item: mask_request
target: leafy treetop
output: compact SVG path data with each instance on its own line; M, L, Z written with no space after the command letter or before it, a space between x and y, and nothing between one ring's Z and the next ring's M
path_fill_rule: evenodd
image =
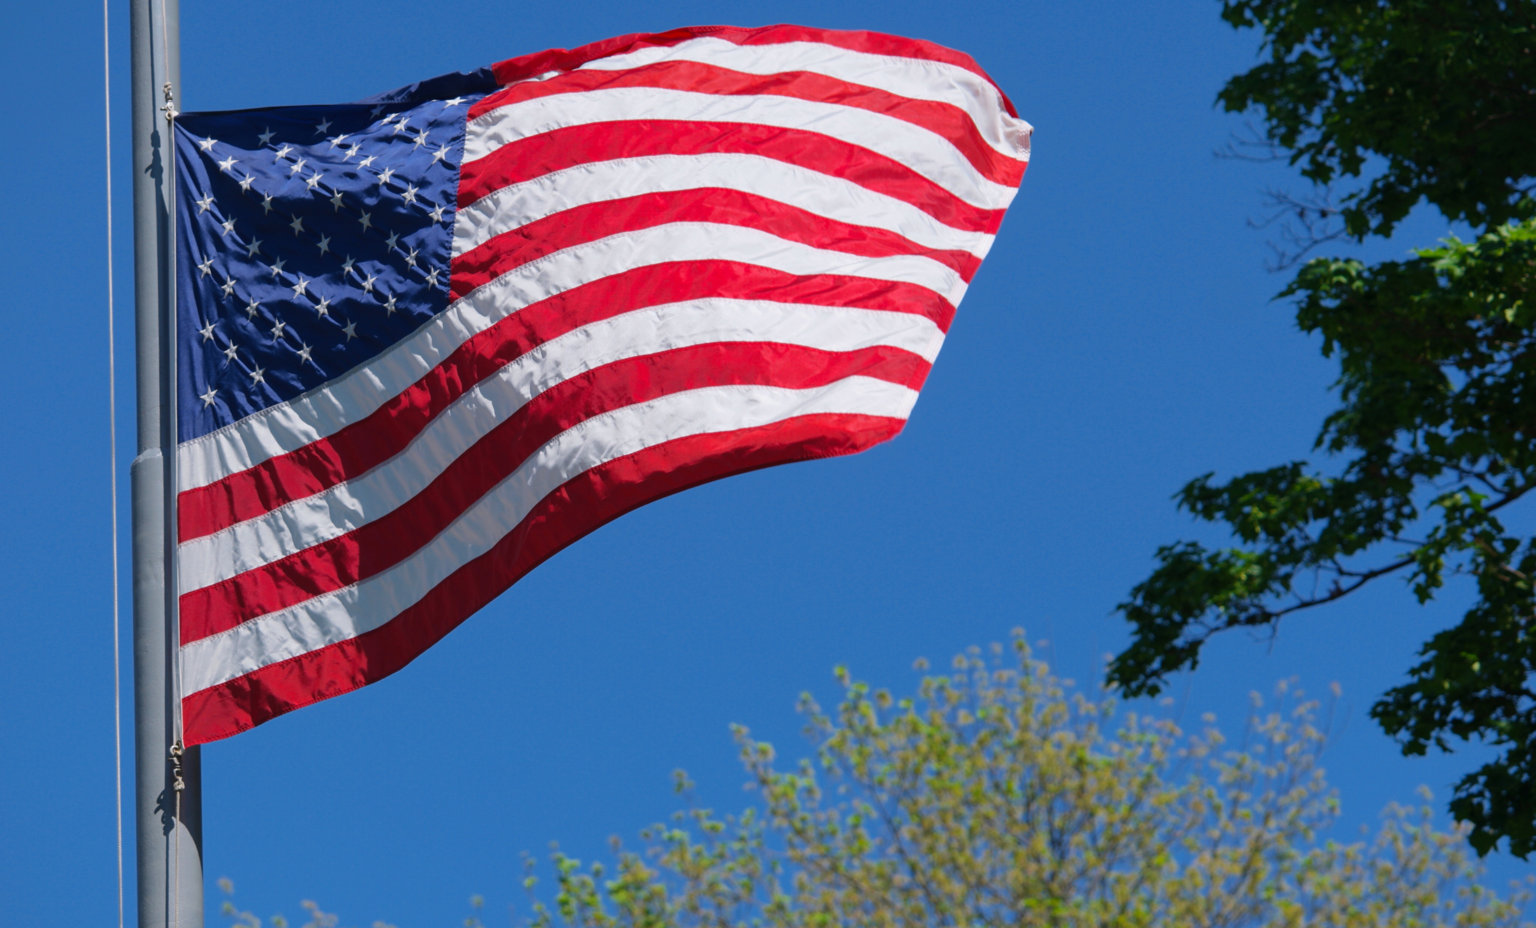
M1428 810L1389 809L1373 836L1357 844L1320 838L1338 814L1318 762L1325 735L1316 724L1317 704L1283 691L1276 705L1257 705L1240 745L1228 745L1209 720L1199 734L1185 734L1170 720L1121 713L1113 701L1075 693L1035 658L1019 634L1011 647L962 655L948 672L926 677L912 698L901 698L840 674L844 698L828 711L807 696L801 703L815 757L781 765L773 748L738 729L741 758L757 800L743 813L728 816L693 807L643 833L641 851L618 849L612 869L553 853L554 886L546 891L530 863L531 911L510 921L533 928L662 928L743 926L911 928L922 926L1224 925L1233 928L1410 928L1517 928L1530 893L1499 894L1482 885L1460 833L1435 829ZM261 919L228 907L237 928L259 928ZM311 928L336 924L311 907ZM478 912L466 925L483 928Z
M1266 61L1229 81L1218 99L1231 112L1258 110L1264 116L1267 138L1288 152L1307 178L1319 185L1372 173L1370 181L1347 196L1343 213L1350 235L1386 234L1423 199L1450 219L1482 227L1530 217L1536 149L1531 142L1536 116L1536 17L1528 0L1226 0L1221 16L1234 27L1263 29Z
M1338 407L1323 421L1311 461L1295 461L1218 482L1209 474L1187 483L1175 499L1198 519L1227 528L1238 544L1217 550L1189 541L1160 548L1155 569L1119 608L1133 626L1132 644L1112 662L1110 679L1131 694L1156 693L1173 671L1195 666L1205 640L1225 628L1274 626L1291 613L1332 603L1385 575L1404 577L1422 603L1434 597L1454 574L1471 578L1475 600L1459 624L1427 640L1405 682L1383 694L1371 713L1409 754L1469 741L1492 745L1498 756L1460 779L1450 806L1481 853L1505 839L1519 857L1536 850L1536 542L1508 520L1536 483L1536 209L1530 196L1536 165L1536 3L1486 0L1406 0L1366 3L1337 0L1227 0L1223 14L1232 24L1263 29L1267 61L1230 81L1219 98L1231 110L1255 109L1265 118L1268 141L1283 147L1314 183L1361 178L1341 202L1346 229L1356 238L1385 233L1421 200L1480 229L1472 241L1450 240L1400 261L1312 260L1280 295L1294 299L1300 329L1321 336L1323 353L1339 362Z

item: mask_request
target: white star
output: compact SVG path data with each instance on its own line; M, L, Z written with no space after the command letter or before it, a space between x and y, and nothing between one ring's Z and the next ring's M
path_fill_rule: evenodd
M229 278L220 287L224 297L228 298L228 297L232 296L235 285L235 281L233 278Z
M250 373L250 377L254 384L264 382L264 376L265 370L258 365Z
M357 155L360 149L359 145L354 143L344 154L344 161L348 160Z
M423 132L414 139L412 148L424 146L428 140L428 133Z
M269 144L274 133L270 129L270 127L264 127L264 131L259 136L259 140L260 144L265 145Z
M203 152L209 152L216 141L210 137L198 141L198 145Z
M240 182L239 186L243 192L248 192L253 183L253 177L246 175Z
M322 235L317 242L317 246L321 254L325 254L329 252L330 248L330 237L328 236Z
M219 167L223 172L227 173L231 172L233 167L236 163L236 159L232 156L228 156L225 161L218 162Z
M291 146L285 144L275 152L275 161L279 161L286 157L292 150Z
M410 267L415 268L417 264L418 250L413 247L406 256L405 261Z
M276 341L281 338L283 332L287 326L287 323L279 319L275 321L274 325L271 331L272 338Z
M210 386L210 388L204 393L198 396L204 403L205 408L212 405L217 394L217 390Z
M341 267L341 270L344 276L350 273L353 269L355 263L353 258L349 254L345 259Z
M292 286L295 296L302 296L306 294L309 281L305 278L299 277Z
M321 173L317 172L311 177L306 179L305 182L309 190L313 191L323 178L325 176Z
M349 137L348 135L343 133L329 140L329 147L333 149L337 147Z
M245 309L248 317L253 318L259 310L260 306L259 302L254 299L250 299Z
M460 97L454 97L444 102L445 108L455 107L463 104L466 98Z
M312 363L311 355L312 347L300 341L299 346L296 352L303 363Z
M269 265L270 270L274 278L280 276L284 271L284 260L278 257L273 264Z
M272 201L273 197L269 194L265 194L263 197L263 201L262 205L264 214L270 213L272 209Z
M199 209L199 213L207 211L211 206L213 202L213 196L209 194L202 199L195 201Z
M426 276L426 283L430 286L435 288L438 284L439 269L433 268Z
M237 347L232 341L222 352L227 362L234 362L237 358Z
M448 152L447 146L440 146L433 154L433 163L446 159Z
M203 341L210 341L214 338L215 323L210 321L205 327L199 330L199 333L202 337Z
M384 305L386 311L386 315L391 315L397 310L396 301L396 297L390 295L387 299Z
M405 130L409 117L402 116L397 123L394 124L393 130L393 134L397 134Z
M398 242L398 234L392 232L388 237L386 241L386 245L389 250L393 250L396 246Z
M386 107L383 105L378 105L373 108L372 115L377 116L384 111ZM384 124L390 124L397 114L390 114L383 117L381 121Z
M329 129L331 125L330 120L322 120L317 126L317 136L323 136Z
M343 332L346 336L346 341L349 342L356 337L356 321L349 321L347 325L343 327Z
M333 212L338 212L343 202L343 196L342 191L338 189L330 199L331 204L333 207Z
M329 298L321 298L315 308L319 317L329 317L330 302Z
M303 230L303 222L302 217L295 215L290 225L295 235L300 234Z
M306 159L300 158L290 166L290 174L295 174L301 170L307 163Z
M260 253L261 240L254 237L247 247L248 258L254 256Z
M203 263L196 265L200 273L200 276L208 276L211 272L213 262L213 258L209 256Z
M372 222L371 212L367 211L364 211L359 218L359 223L364 230L371 228Z
M221 237L226 237L234 231L235 219L231 217L219 224L222 230Z
M369 275L361 281L361 286L364 291L371 294L373 290L374 284L377 278L376 275Z
M394 168L386 168L378 177L380 185L387 185L393 177L394 172Z
M365 168L371 165L376 158L375 155L370 154L359 163L359 167Z
M439 205L429 212L434 222L442 222L445 212L445 205Z
M402 195L404 202L408 204L415 202L418 191L418 189L412 185L408 185Z

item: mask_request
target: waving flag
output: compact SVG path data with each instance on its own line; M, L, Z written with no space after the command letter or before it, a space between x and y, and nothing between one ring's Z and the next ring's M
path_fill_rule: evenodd
M550 555L619 514L691 485L771 464L860 451L899 432L961 300L1026 169L1030 128L971 58L929 43L881 35L781 27L685 29L516 58L477 72L445 76L356 104L189 114L177 118L178 380L177 516L181 678L186 742L202 744L392 674Z

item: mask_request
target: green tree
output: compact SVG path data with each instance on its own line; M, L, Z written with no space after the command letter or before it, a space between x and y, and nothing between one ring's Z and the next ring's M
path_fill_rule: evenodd
M1236 627L1273 628L1285 615L1334 602L1384 576L1405 578L1421 603L1436 596L1450 577L1464 575L1473 600L1459 624L1425 641L1406 679L1377 700L1371 713L1410 755L1470 741L1494 747L1495 758L1460 779L1449 807L1481 854L1507 839L1510 851L1524 858L1536 848L1536 543L1512 521L1514 505L1536 486L1536 148L1536 9L1531 0L1224 0L1223 17L1237 28L1258 28L1264 36L1261 64L1229 81L1218 99L1228 110L1258 114L1264 143L1287 157L1318 190L1343 193L1283 202L1303 222L1302 252L1330 238L1385 236L1415 207L1425 203L1476 234L1379 264L1319 258L1304 264L1280 297L1294 298L1299 328L1322 336L1323 353L1338 360L1337 407L1323 422L1310 461L1297 461L1219 481L1209 474L1186 484L1175 499L1196 518L1230 530L1236 544L1219 550L1189 541L1159 548L1155 569L1119 608L1133 627L1132 643L1111 663L1110 680L1131 695L1156 693L1173 671L1194 667L1209 636Z
M1209 718L1200 734L1184 735L1171 720L1122 713L1112 699L1089 699L1053 676L1017 635L1011 647L958 657L949 673L927 676L914 699L900 699L839 673L845 696L831 712L804 696L801 706L815 757L782 769L772 748L738 729L739 751L757 802L736 816L693 807L643 833L640 850L617 848L612 866L587 865L555 851L549 892L530 871L531 912L515 924L545 928L672 928L676 926L1185 926L1516 926L1530 893L1499 894L1479 884L1480 865L1466 849L1462 833L1436 830L1429 809L1390 808L1369 839L1347 845L1319 838L1338 814L1318 761L1325 739L1315 722L1317 705L1285 692L1271 708L1256 704L1240 745L1227 745ZM226 905L235 925L258 928L262 920ZM337 923L308 903L313 928Z

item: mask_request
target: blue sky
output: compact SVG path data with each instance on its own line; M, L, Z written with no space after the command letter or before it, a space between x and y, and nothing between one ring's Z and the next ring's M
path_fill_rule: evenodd
M991 255L976 278L905 433L865 455L761 471L674 496L621 519L554 558L404 671L376 686L293 714L204 750L205 858L208 879L232 878L240 905L266 917L312 897L350 923L450 924L479 892L493 912L522 902L520 853L543 855L550 841L588 858L675 809L670 771L688 769L705 804L728 810L745 802L727 726L739 721L792 757L800 750L794 700L805 689L832 699L832 666L898 689L915 685L914 658L939 660L1023 626L1061 673L1090 685L1127 633L1112 608L1147 571L1156 545L1196 535L1168 498L1186 479L1211 470L1226 474L1303 456L1326 409L1332 370L1272 296L1286 280L1265 270L1268 233L1247 227L1262 211L1265 186L1299 186L1284 167L1218 160L1213 155L1244 123L1212 106L1222 81L1254 60L1258 39L1224 27L1213 4L966 2L869 2L453 4L281 1L238 6L185 2L182 14L182 109L339 102L545 48L682 25L791 23L895 32L940 42L974 55L1036 127L1033 163ZM71 2L13 12L1 60L13 137L3 149L11 222L0 227L11 287L5 317L11 361L2 371L10 449L0 459L8 646L0 655L0 909L7 924L106 924L115 914L102 87L99 7ZM1422 610L1392 584L1289 622L1273 642L1228 635L1168 691L1186 718L1211 710L1237 730L1252 692L1290 676L1314 694L1343 686L1326 765L1344 803L1344 836L1426 783L1441 803L1472 757L1404 759L1366 716L1376 693L1400 679L1420 641L1458 616L1456 595ZM126 4L112 26L120 441L112 464L124 495L133 434ZM1392 257L1446 234L1443 220L1423 215L1368 254ZM1498 880L1528 869L1495 857Z

